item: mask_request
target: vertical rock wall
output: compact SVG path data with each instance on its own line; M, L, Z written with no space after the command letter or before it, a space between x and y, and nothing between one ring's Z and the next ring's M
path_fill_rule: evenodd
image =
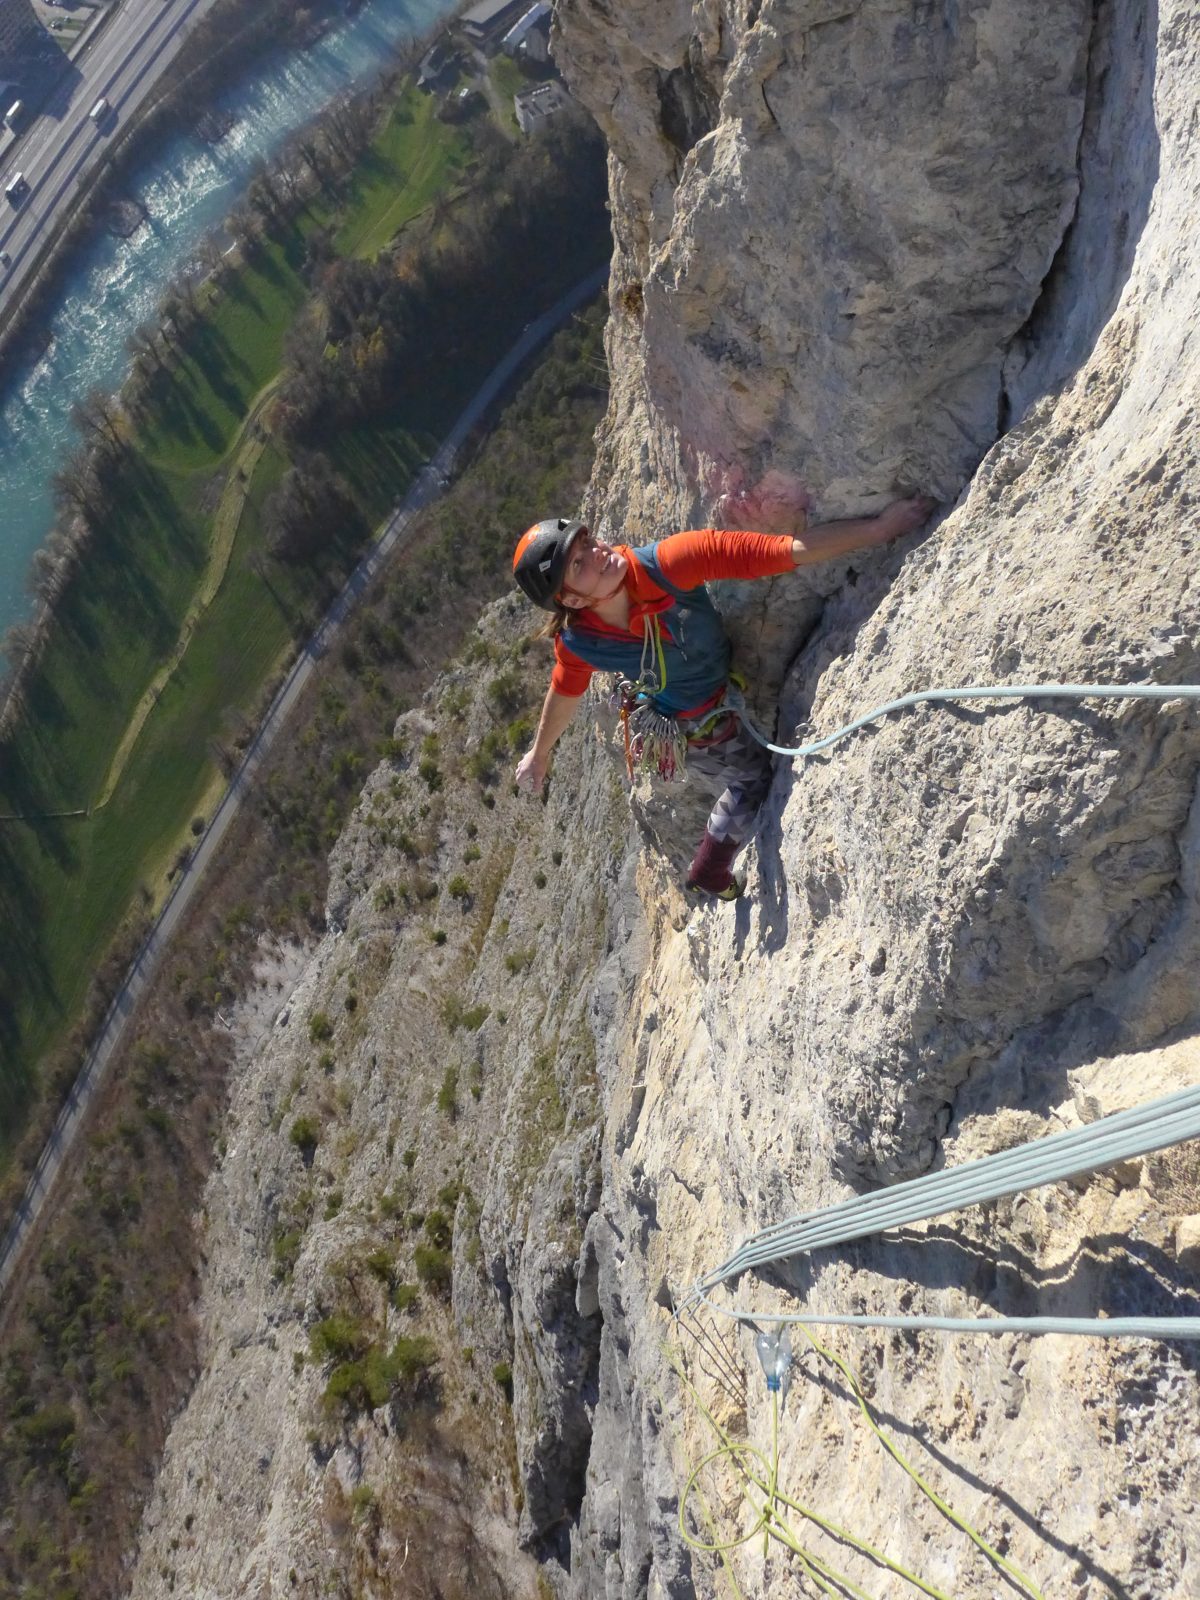
M655 528L675 517L702 515L731 477L784 463L804 474L824 510L835 515L917 482L952 498L996 435L1005 351L1028 318L1075 206L1092 7L1088 3L856 4L814 0L622 4L567 0L558 9L560 61L575 91L590 107L610 141L614 230L612 359L617 384L598 484L609 517Z
M593 481L592 514L611 534L644 539L716 517L720 495L778 467L801 474L825 517L872 508L898 487L929 486L954 505L933 532L885 553L722 597L745 654L779 694L780 733L824 732L905 690L954 682L1200 680L1195 562L1200 463L1192 440L1197 371L1190 333L1200 300L1194 230L1197 19L1185 5L635 3L560 0L558 58L608 135L615 244L609 341L614 391ZM573 1593L604 1597L725 1593L719 1563L690 1554L674 1528L680 1487L712 1438L662 1353L675 1331L662 1306L750 1230L860 1187L983 1154L1196 1080L1200 723L1194 708L1095 705L923 711L893 719L804 768L781 764L751 860L748 900L687 915L657 848L642 855L638 883L652 947L611 960L617 995L604 1044L604 1189L584 1242L580 1289L604 1325L587 1495L573 1545ZM930 1476L1049 1592L1167 1595L1196 1586L1188 1526L1199 1484L1192 1355L1183 1347L836 1336ZM739 1289L758 1308L1087 1314L1195 1306L1183 1218L1200 1207L1194 1151L924 1228L921 1241L871 1243ZM995 1573L943 1531L908 1479L890 1475L834 1390L805 1365L781 1445L789 1493L830 1512L958 1596L992 1595ZM762 1447L770 1418L746 1337L717 1322L680 1344L685 1370L712 1411ZM797 1576L754 1540L729 1559L745 1594L802 1593ZM740 1529L732 1476L713 1490L723 1533ZM668 843L673 820L660 805L652 829Z

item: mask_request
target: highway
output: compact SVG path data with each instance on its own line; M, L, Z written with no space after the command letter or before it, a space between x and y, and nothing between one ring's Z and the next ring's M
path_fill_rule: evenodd
M13 1221L0 1246L0 1297L16 1268L21 1251L52 1192L53 1185L137 1005L150 986L174 934L263 763L323 655L333 646L344 622L374 578L400 547L419 513L440 495L461 449L490 406L528 358L575 312L597 294L609 275L607 266L595 270L529 325L478 390L353 573L318 628L304 646L268 710L187 866L182 870L112 1004L45 1147Z
M8 148L0 172L0 187L5 187L19 171L30 187L18 207L0 196L0 249L12 258L7 268L0 266L0 327L10 304L20 293L61 226L71 217L83 181L97 168L114 136L132 119L179 48L187 31L217 0L122 0L109 20L93 27L68 71L76 74L73 81L68 77L22 135ZM102 96L113 109L99 127L90 120L89 112Z

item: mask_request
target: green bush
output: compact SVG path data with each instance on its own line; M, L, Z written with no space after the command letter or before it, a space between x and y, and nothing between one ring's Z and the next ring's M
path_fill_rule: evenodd
M497 714L506 717L510 716L520 705L522 697L521 683L515 672L507 666L496 674L487 685L487 696Z
M424 1337L402 1338L387 1353L376 1343L369 1343L358 1356L343 1361L335 1367L327 1382L324 1398L327 1409L353 1414L382 1407L403 1387L414 1387L429 1370L436 1365L437 1355L433 1341Z
M414 1254L414 1265L419 1281L439 1295L447 1295L452 1285L452 1259L449 1251L433 1245L417 1245Z
M300 1230L280 1231L276 1233L273 1244L274 1272L277 1281L286 1281L291 1277L302 1246L303 1234Z
M333 1038L333 1025L327 1014L323 1011L317 1011L311 1017L309 1023L310 1040L315 1043L323 1042Z
M437 1097L437 1107L439 1111L453 1119L457 1110L458 1066L452 1064L446 1068L442 1084Z
M505 1360L495 1364L492 1370L494 1380L504 1393L507 1401L511 1406L513 1397L513 1374L511 1364Z
M448 1250L452 1239L452 1224L444 1212L438 1208L426 1215L424 1222L424 1228L427 1236L432 1244L439 1249Z
M395 1263L393 1253L385 1247L380 1247L366 1255L364 1263L368 1270L377 1280L386 1285L390 1285L393 1281Z
M320 1141L320 1128L311 1116L305 1115L296 1119L290 1131L291 1142L300 1150L302 1156L306 1162L310 1161Z
M505 966L510 975L518 975L526 970L532 964L535 954L533 947L526 947L509 953L505 957Z
M490 1009L486 1004L465 1009L459 995L453 992L443 1003L441 1009L442 1020L452 1032L461 1026L472 1032L478 1031L490 1015Z
M471 886L469 881L463 874L457 874L448 882L447 891L450 896L465 902L471 895Z
M510 752L515 752L523 750L531 743L535 729L534 721L529 717L522 717L511 723L506 730L506 737Z
M344 1361L356 1360L365 1354L371 1343L370 1335L363 1324L343 1313L338 1312L319 1322L309 1331L310 1351L314 1359L320 1362L329 1360Z
M420 1292L417 1285L408 1283L398 1283L391 1293L391 1303L397 1311L406 1312L418 1301Z

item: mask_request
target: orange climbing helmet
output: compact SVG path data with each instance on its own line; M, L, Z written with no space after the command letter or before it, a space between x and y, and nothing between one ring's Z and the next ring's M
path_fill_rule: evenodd
M517 543L513 561L514 576L517 583L530 600L543 609L554 611L555 598L560 590L572 546L579 536L589 531L584 523L561 518L540 521L525 531Z

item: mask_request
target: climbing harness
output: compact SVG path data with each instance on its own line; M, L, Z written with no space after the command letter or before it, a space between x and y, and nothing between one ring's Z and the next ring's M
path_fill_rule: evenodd
M632 783L637 771L648 772L667 782L686 781L686 760L688 737L675 716L661 711L653 704L653 696L663 691L667 684L667 669L660 622L656 613L647 616L637 680L618 677L609 694L609 706L617 712L621 726L627 774Z
M1046 684L1042 685L980 685L918 691L889 702L872 710L819 739L796 747L788 747L772 743L753 724L741 696L732 690L727 695L727 702L740 718L748 733L760 744L772 753L799 759L811 757L869 724L891 713L920 704L991 699L1057 699L1115 698L1164 700L1179 699L1200 699L1200 685L1161 685L1157 684L1105 685Z
M1084 1174L1200 1136L1200 1084L1101 1119L1084 1128L1056 1134L952 1168L796 1216L751 1235L724 1263L698 1281L682 1300L677 1315L694 1304L703 1304L719 1315L755 1325L766 1314L713 1303L709 1292L745 1271L823 1247L840 1246L855 1239ZM771 1312L768 1320L797 1324L879 1327L914 1331L1059 1333L1200 1340L1200 1317L1123 1317L1101 1318L1035 1317L910 1317Z
M638 771L647 772L666 782L687 782L687 750L720 745L730 735L733 719L741 715L741 691L745 686L744 679L734 671L715 702L696 719L681 720L678 714L660 711L653 699L667 687L667 669L659 617L651 612L647 619L637 680L615 677L604 694L610 710L616 713L620 722L627 774L632 783Z

